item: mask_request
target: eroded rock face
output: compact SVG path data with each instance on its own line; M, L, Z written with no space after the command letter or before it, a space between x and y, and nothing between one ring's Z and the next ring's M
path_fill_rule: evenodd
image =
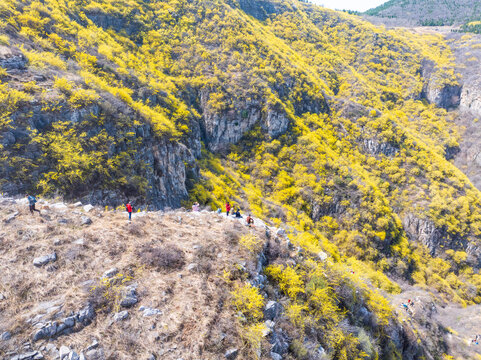
M282 107L270 104L266 105L260 100L252 100L235 106L236 110L216 111L210 108L208 104L210 93L203 91L200 95L200 101L203 111L203 115L200 124L207 147L212 151L220 151L226 149L231 144L238 142L246 132L259 125L272 137L277 137L283 134L287 131L289 124L289 118Z
M196 156L200 156L200 132L194 125L192 138L185 141L189 147L179 142L161 139L155 136L149 123L139 127L132 127L132 131L139 142L139 146L135 154L135 163L145 164L143 173L133 174L145 178L147 182L147 187L145 196L154 207L160 209L167 207L177 208L181 206L181 201L187 198L188 194L186 182L188 177L196 177L198 171L195 164ZM88 120L91 115L99 116L106 113L98 104L80 109L70 108L67 103L61 103L56 113L47 113L43 111L41 103L35 100L25 107L24 111L31 111L32 115L29 125L40 132L47 130L53 122L69 120L74 123ZM98 186L92 186L85 190L73 195L84 203L114 206L119 206L127 195L122 194L123 189L104 189ZM11 133L0 133L0 143L7 148L14 145L18 142L28 141L29 133L24 128L19 114L13 114L12 118L15 131ZM9 169L3 169L5 177L10 180L3 183L0 190L13 195L24 192L28 184L17 182L19 178L13 175L9 178ZM124 116L136 116L123 105L112 100L117 105L118 113ZM43 172L51 170L45 167L39 167L30 174L32 180L40 178ZM32 158L38 158L42 152L38 146L31 145L28 156ZM113 156L126 150L121 145L111 147L109 156ZM111 136L116 136L115 122L104 125ZM93 136L102 129L93 127L88 132ZM116 115L106 114L112 117ZM128 188L124 191L130 192Z
M363 140L363 146L364 150L373 155L380 155L382 154L389 157L395 156L400 149L396 146L388 142L382 142L375 138L367 138Z
M462 110L474 112L472 113L481 115L481 76L474 78L464 84L461 95L460 109Z
M458 85L439 85L439 79L437 79L434 73L434 63L430 61L424 61L422 65L422 76L425 80L425 84L421 96L429 101L429 102L446 109L457 108L460 104L462 87Z
M461 86L449 86L439 87L435 85L429 84L427 90L426 97L428 101L446 109L454 108L460 105L460 101L461 95Z
M437 228L435 224L431 221L426 219L421 219L417 217L413 214L406 214L403 219L403 226L410 240L414 241L418 241L425 245L429 249L432 254L434 254L441 244L445 243L445 235L443 231Z

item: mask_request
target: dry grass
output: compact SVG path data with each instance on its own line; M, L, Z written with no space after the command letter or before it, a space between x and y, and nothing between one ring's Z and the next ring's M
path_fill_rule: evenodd
M142 217L135 217L130 225L125 214L95 210L87 215L94 221L88 228L80 225L81 210L70 208L64 212L45 208L42 217L32 215L22 206L12 206L20 211L19 216L6 226L0 217L0 292L8 299L0 302L0 332L12 331L14 337L0 348L0 359L4 352L22 348L23 343L30 340L34 328L26 321L46 311L38 305L56 300L62 308L44 316L44 320L66 316L83 308L93 295L85 282L92 281L97 284L105 270L115 267L124 275L132 277L131 283L136 283L139 303L129 310L129 319L111 325L112 313L99 311L94 322L79 332L49 340L58 347L66 344L81 353L96 337L103 347L107 358L118 359L146 358L152 353L163 359L215 359L229 347L242 347L241 341L236 334L233 311L228 300L230 285L223 280L222 274L241 261L238 240L248 230L235 221L208 213L191 214L183 212L149 213ZM33 258L56 251L58 258L56 262L41 268L33 267ZM145 318L137 308L141 305L161 310L163 314ZM195 271L187 271L187 264L199 264ZM68 224L58 224L60 219L66 219ZM39 341L34 347L40 347L46 341Z

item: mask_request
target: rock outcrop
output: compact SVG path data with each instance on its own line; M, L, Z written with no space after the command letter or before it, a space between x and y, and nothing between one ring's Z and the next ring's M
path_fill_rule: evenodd
M469 79L469 81L466 81L464 85L462 90L461 95L460 109L462 110L469 111L476 115L481 115L481 76L477 76Z
M11 47L1 46L0 44L0 67L8 70L15 69L24 69L28 61L21 51L15 48Z
M239 5L243 11L259 20L263 21L267 19L270 15L275 14L281 12L284 6L281 2L268 1L262 0L238 0Z
M446 235L443 230L437 228L435 224L431 221L427 219L421 219L413 214L406 214L402 220L403 226L409 238L413 241L417 241L425 245L430 251L433 254L438 250L440 245L444 245L446 239Z
M424 60L422 64L421 73L425 81L421 97L438 106L447 109L451 109L460 106L462 85L444 85L440 79L435 74L435 65L433 62Z
M241 104L237 104L235 108L240 110L232 110L220 111L211 109L208 104L210 93L206 92L201 92L200 97L200 101L203 112L200 124L202 130L206 145L211 151L218 151L226 149L231 144L238 142L243 136L247 132L254 128L254 126L259 125L272 137L278 137L287 131L289 123L289 119L285 111L281 106L275 105L266 105L260 100L251 100Z

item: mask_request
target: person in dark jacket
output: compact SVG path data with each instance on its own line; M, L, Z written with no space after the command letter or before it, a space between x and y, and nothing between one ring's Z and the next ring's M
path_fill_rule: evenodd
M32 215L35 212L39 212L40 214L40 210L37 210L35 207L35 203L36 205L37 199L32 195L26 194L27 200L28 198L29 205L29 209Z
M237 209L235 213L235 217L238 218L242 218L241 214L240 213L240 209Z

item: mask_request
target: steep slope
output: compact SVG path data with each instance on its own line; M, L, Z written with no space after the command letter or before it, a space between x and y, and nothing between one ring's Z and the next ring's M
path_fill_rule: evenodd
M392 358L417 359L425 355L430 357L435 347L447 352L449 333L443 330L443 322L449 321L452 312L437 318L425 313L410 317L401 310L392 309L387 301L375 288L383 283L387 290L397 294L400 290L385 277L366 268L361 269L355 261L339 263L322 252L316 253L293 247L283 229L266 226L257 218L254 228L245 227L244 221L209 212L187 212L183 210L164 212L142 212L135 214L130 224L124 212L60 203L39 202L40 215L30 216L25 201L0 197L0 204L10 210L1 218L0 265L2 280L0 287L0 357L7 359L54 359L64 356L86 359L217 359L228 358L339 359ZM419 308L440 309L448 304L416 288L407 287L411 293L392 296L382 292L397 308L402 297L413 296ZM456 354L472 357L477 352L462 345L465 337L451 342ZM303 305L291 303L290 298L303 296L304 287L310 301ZM421 316L425 325L412 326ZM452 307L459 315L464 310Z
M378 50L392 45L392 51L403 56L391 56L390 65L378 63L386 54L373 55L370 34L352 42L335 42L335 47L305 16L312 13L314 22L327 21L343 32L347 30L341 15L303 3L277 2L266 8L264 2L174 2L164 3L122 2L114 6L109 2L43 2L19 3L13 0L1 3L2 31L2 105L1 142L3 150L1 171L2 190L13 194L36 188L45 194L58 192L66 196L87 198L92 202L119 203L119 196L134 197L158 207L177 206L186 196L186 179L197 176L195 161L200 155L201 140L209 150L221 150L238 141L244 133L259 124L274 138L286 131L293 117L308 113L325 113L329 109L324 95L338 94L342 98L357 97L366 105L382 104L384 100L394 102L400 97L419 97L421 84L416 81L420 70L422 44L413 39L391 38L382 35ZM298 33L288 26L277 36L278 29L249 17L241 9L252 12L257 7L271 11L292 26L305 20L314 37L292 45L286 43L286 37L295 37ZM434 80L438 89L453 81L453 73ZM358 27L368 34L374 30L365 24ZM437 53L422 55L436 61ZM292 13L307 14L293 18ZM381 74L389 68L391 75ZM80 155L65 157L67 153Z
M398 19L402 24L409 25L436 26L440 26L463 25L463 30L470 31L474 31L475 22L481 20L481 2L469 0L391 0L379 6L365 12L366 15L388 18Z

